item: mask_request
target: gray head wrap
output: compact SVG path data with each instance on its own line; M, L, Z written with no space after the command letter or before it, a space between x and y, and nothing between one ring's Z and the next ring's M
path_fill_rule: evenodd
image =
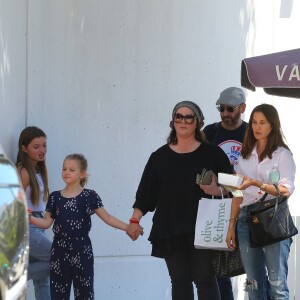
M173 109L172 116L172 121L174 118L174 116L179 108L183 107L187 107L192 110L197 118L199 125L200 130L203 127L204 123L204 119L205 119L201 110L199 106L195 103L191 101L182 101L178 103L177 103Z

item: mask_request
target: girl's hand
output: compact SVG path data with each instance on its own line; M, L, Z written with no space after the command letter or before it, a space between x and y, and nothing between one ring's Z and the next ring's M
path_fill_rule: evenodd
M30 222L32 214L32 210L31 209L27 209L28 216L29 222Z
M140 236L138 235L143 235L143 227L140 226L140 224L134 223L129 223L129 225L127 227L126 233L134 242Z

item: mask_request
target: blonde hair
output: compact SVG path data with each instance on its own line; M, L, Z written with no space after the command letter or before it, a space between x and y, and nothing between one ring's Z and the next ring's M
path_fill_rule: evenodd
M87 160L83 154L74 153L66 156L65 160L74 160L78 161L79 165L81 171L87 171L88 165L88 164ZM85 178L80 179L80 185L83 187L87 184L88 176L87 174Z

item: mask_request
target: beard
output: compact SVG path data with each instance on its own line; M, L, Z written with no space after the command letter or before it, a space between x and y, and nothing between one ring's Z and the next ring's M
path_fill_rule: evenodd
M232 127L236 127L234 126L238 125L241 115L241 113L237 113L237 114L233 116L229 115L225 116L221 116L222 121L228 126Z

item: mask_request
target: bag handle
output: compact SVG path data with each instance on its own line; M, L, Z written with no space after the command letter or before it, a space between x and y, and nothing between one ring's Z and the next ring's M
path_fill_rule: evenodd
M218 186L220 191L221 191L221 196L223 200L224 198L223 190L221 186Z
M272 184L274 185L277 192L276 198L276 202L275 205L273 219L274 217L277 213L279 198L279 197L281 194L280 192L277 184Z
M260 198L258 202L263 202L266 198L268 194L266 191L265 193L261 199Z
M274 213L272 219L272 221L277 213L279 203L279 199L281 195L281 193L279 189L277 184L272 184L274 185L277 192L275 204L274 209ZM266 192L261 199L260 199L256 202L263 202L267 196L269 194ZM249 208L247 209L248 215L250 215L250 210Z
M279 200L279 196L281 196L281 194L277 184L273 184L277 192L276 196L276 200L274 210L274 214L272 219L273 219L277 212ZM267 191L263 196L258 202L263 202L266 198L268 194Z
M277 184L273 184L277 192L276 198L279 198L277 197L282 195L281 194ZM263 202L266 198L268 195L268 194L266 191L265 193L261 199L260 198L259 202Z
M274 210L274 212L272 220L273 220L275 216L277 213L279 198L280 195L281 197L281 194L277 184L273 184L277 192L275 205Z
M225 199L224 198L223 190L221 186L218 186L218 187L221 192L221 199ZM215 196L212 195L212 198L213 200Z
M224 199L224 196L223 191L221 187L222 186L218 186L221 192L221 199ZM214 195L210 196L213 197L210 199L215 200L215 196ZM219 200L219 198L216 198L216 200Z
M276 189L277 193L276 197L277 196L281 196L281 192L280 191L277 184L273 184Z

